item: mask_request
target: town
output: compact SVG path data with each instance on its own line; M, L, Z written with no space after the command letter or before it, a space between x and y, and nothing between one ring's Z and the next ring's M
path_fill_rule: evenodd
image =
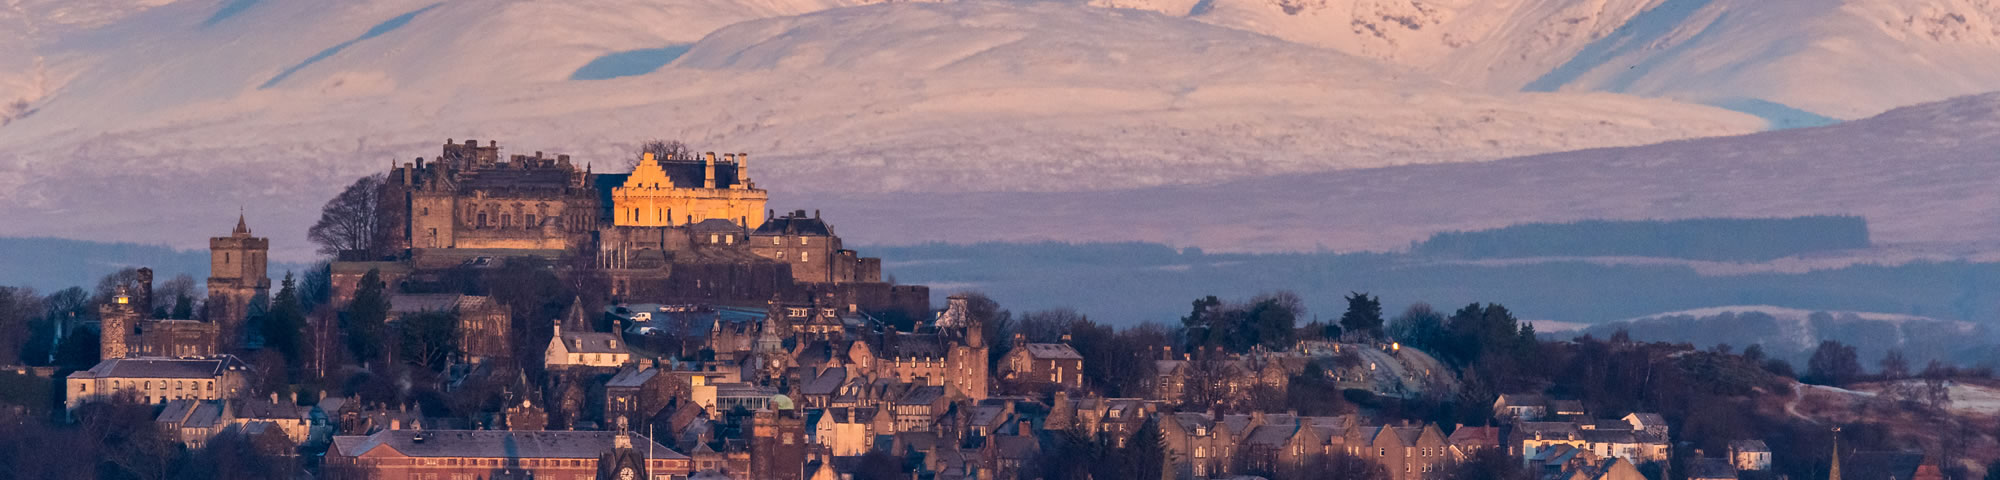
M1498 302L1437 311L1419 304L1392 316L1369 293L1349 292L1346 311L1310 317L1296 294L1279 291L1247 299L1195 298L1185 317L1117 329L1067 309L1014 313L986 295L895 283L879 259L845 247L834 226L840 212L778 207L753 179L747 153L696 152L676 142L652 142L630 159L586 164L563 154L503 155L497 141L447 140L432 159L418 158L357 181L329 203L310 234L326 261L302 272L276 272L252 216L218 205L204 295L189 275L157 282L149 267L127 268L95 286L48 293L0 287L5 361L22 360L0 374L0 459L15 478L636 479L1559 479L1563 480L1892 479L1996 478L1987 438L1940 429L1987 429L1942 415L1954 382L1990 381L1992 371L1885 358L1874 374L1838 342L1823 343L1803 370L1764 355L1759 345L1705 349L1624 338L1547 340ZM1897 423L1826 419L1799 412L1810 392L1861 382L1899 385L1867 412L1912 412Z

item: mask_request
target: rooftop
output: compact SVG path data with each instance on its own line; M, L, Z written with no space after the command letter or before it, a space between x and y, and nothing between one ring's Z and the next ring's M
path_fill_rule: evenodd
M233 355L213 358L199 359L138 358L111 359L102 361L89 370L72 373L68 378L214 378L229 370L242 370L248 367Z
M502 431L480 430L385 430L368 436L336 436L330 455L359 456L384 447L408 457L527 458L550 458L595 459L612 449L617 432L583 431ZM688 457L635 433L630 435L635 449L651 451L653 458L684 459Z

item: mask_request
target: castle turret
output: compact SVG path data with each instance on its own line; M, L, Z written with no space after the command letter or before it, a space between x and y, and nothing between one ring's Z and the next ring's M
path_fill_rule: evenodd
M121 284L116 289L115 294L111 301L99 307L101 323L100 359L125 358L131 351L131 335L140 317L138 309L126 286Z

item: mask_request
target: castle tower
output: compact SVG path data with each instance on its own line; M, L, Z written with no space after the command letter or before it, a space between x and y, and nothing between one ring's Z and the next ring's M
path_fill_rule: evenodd
M100 358L106 360L127 357L131 351L132 334L141 316L139 310L126 286L121 284L117 287L115 295L111 302L100 306L101 329Z
M268 238L253 237L243 217L239 214L239 221L229 237L211 237L211 274L207 282L210 321L220 325L223 345L228 346L239 338L252 301L261 295L269 295L270 283L267 270Z

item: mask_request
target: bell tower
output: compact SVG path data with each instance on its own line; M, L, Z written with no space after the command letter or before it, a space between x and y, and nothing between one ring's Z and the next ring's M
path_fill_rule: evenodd
M267 270L268 238L253 237L243 216L239 214L239 221L229 237L211 237L211 274L207 282L210 321L216 323L221 327L223 345L232 345L242 333L241 329L248 314L251 301L261 295L269 295L270 283Z

